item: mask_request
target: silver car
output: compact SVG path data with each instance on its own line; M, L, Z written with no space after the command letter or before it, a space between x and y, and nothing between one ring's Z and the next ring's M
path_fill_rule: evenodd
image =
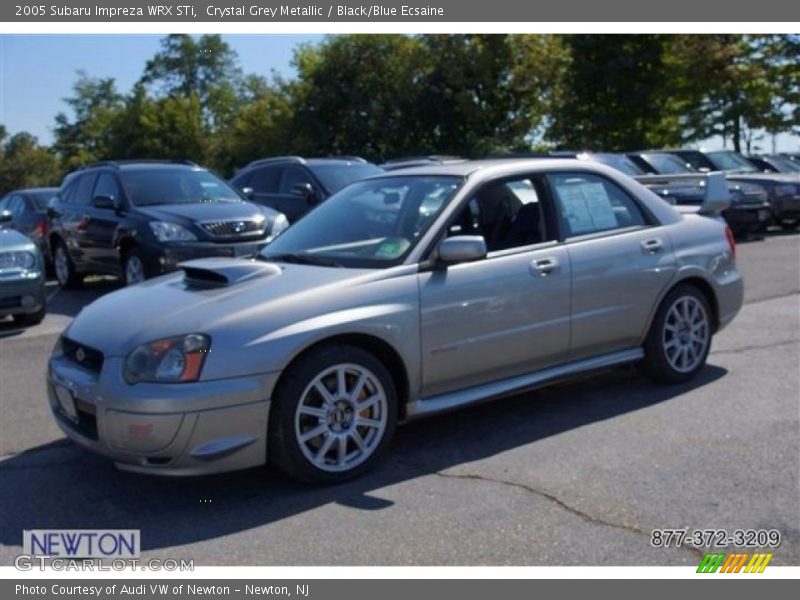
M257 260L217 258L185 262L180 272L109 294L84 309L63 334L48 365L49 400L56 421L69 438L131 471L169 475L207 474L271 463L302 480L332 482L354 477L370 467L388 446L397 423L534 388L564 377L626 363L638 363L646 374L661 383L685 382L703 368L714 334L732 320L742 305L743 287L731 234L714 214L728 205L711 183L702 213L682 214L637 182L604 165L569 159L466 162L394 171L352 184L326 201L267 246Z

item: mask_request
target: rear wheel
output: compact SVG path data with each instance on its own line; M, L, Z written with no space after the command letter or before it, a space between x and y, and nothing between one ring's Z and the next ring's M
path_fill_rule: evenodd
M712 332L711 311L707 300L702 292L692 285L684 284L678 286L668 293L662 302L654 319L644 345L645 357L642 363L643 372L659 383L679 383L687 381L696 375L704 366L711 344Z
M359 347L347 345L331 345L312 352L288 369L273 399L268 436L270 461L292 477L309 482L334 483L356 477L371 467L387 447L395 429L397 412L397 398L392 378L382 363L372 355Z
M80 286L82 282L82 277L76 272L74 264L63 242L57 242L54 249L53 256L53 269L57 280L60 286L64 289L73 289Z

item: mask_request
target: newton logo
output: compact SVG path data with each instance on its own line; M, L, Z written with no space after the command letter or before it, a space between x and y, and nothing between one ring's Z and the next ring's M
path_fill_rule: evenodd
M737 573L741 572L746 573L763 573L773 556L773 553L733 553L729 554L723 553L707 553L702 560L696 571L698 573Z

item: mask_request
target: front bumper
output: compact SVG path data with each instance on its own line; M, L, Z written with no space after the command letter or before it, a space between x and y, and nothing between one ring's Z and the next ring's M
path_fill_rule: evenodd
M44 275L34 279L22 279L18 278L6 279L0 276L0 317L15 314L30 314L40 311L45 304L46 300Z
M249 258L254 256L268 244L269 238L262 238L251 241L230 243L196 242L168 243L141 246L142 255L147 271L153 275L158 275L174 271L179 263L195 259L214 257L238 257Z
M247 468L263 464L266 459L266 438L270 396L278 373L186 384L126 384L122 379L122 358L107 357L99 374L84 369L64 356L55 355L50 359L47 381L49 404L58 425L66 436L85 448L114 460L119 468L136 472L175 476L200 475Z

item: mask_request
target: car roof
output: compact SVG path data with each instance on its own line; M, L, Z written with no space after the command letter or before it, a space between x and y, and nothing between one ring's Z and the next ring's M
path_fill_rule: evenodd
M59 189L58 187L32 187L30 188L23 188L12 190L7 194L20 194L45 193L57 193Z
M477 173L488 177L494 174L500 174L522 168L534 171L541 171L578 168L585 169L588 164L590 170L598 164L571 158L527 158L523 159L507 158L500 159L484 159L454 163L434 164L410 167L403 169L394 170L372 176L370 179L385 177L420 176L430 176L434 175L445 176L469 177Z

